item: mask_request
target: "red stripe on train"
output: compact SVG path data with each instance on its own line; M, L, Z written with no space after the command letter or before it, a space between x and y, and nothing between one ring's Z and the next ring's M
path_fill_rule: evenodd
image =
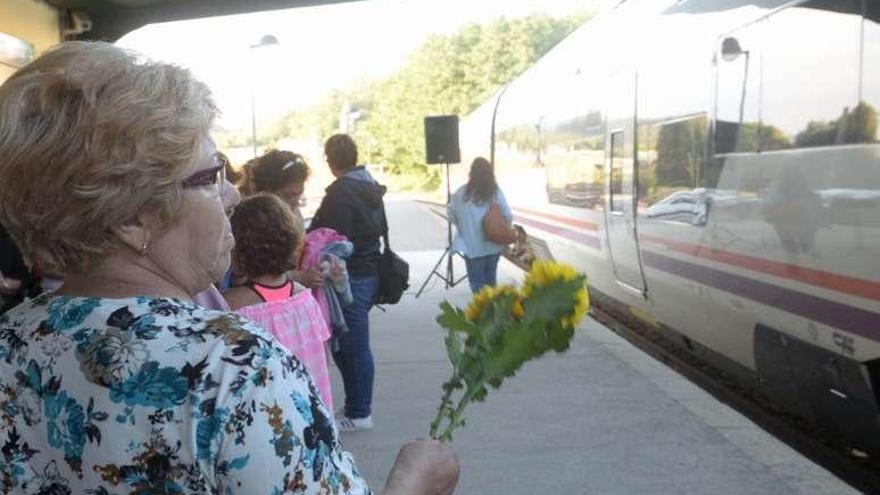
M689 255L743 268L840 292L880 302L880 284L869 280L812 269L801 266L773 261L766 259L707 247L648 235L639 235L640 239L662 245L674 251Z
M711 248L704 246L647 235L640 235L640 239L666 246L673 251L738 267L843 293L880 302L880 283L865 279L808 268L802 266L778 262L758 257ZM599 231L596 223L518 207L514 210L553 220L560 223L592 231Z
M561 223L588 230L595 231L599 231L599 226L597 223L583 220L574 219L567 217L519 207L512 208L517 211L523 212L528 214L542 217L556 221Z

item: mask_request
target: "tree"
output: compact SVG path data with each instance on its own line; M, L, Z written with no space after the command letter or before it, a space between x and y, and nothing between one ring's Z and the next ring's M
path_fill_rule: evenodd
M541 15L534 15L520 19L500 19L483 26L474 24L466 26L452 36L432 36L408 61L401 71L378 87L373 111L366 123L366 132L373 136L378 144L373 160L388 163L391 173L424 175L429 178L428 182L437 182L436 172L424 165L423 117L435 114L469 114L502 86L526 70L584 20L584 16L560 20Z
M656 181L661 186L693 188L702 184L702 175L705 165L706 127L706 117L699 117L662 126L657 137Z
M587 20L587 15L580 14L559 20L541 14L518 19L500 19L484 25L470 24L451 35L433 35L415 51L396 74L373 84L363 84L350 91L332 93L315 107L287 116L280 133L284 135L304 135L310 130L325 138L339 127L339 112L346 103L358 109L360 114L353 133L361 146L362 161L384 163L388 173L410 176L422 186L430 187L439 184L439 173L425 164L423 118L428 115L449 114L467 115L503 86L526 70L575 28Z
M840 118L844 123L843 143L872 143L877 141L878 135L878 119L877 110L871 105L862 101L850 112L845 114Z
M799 147L827 146L839 144L846 144L869 143L874 142L877 135L877 112L871 105L865 102L861 102L851 110L845 108L839 118L829 121L810 121L805 129L796 135L795 144Z

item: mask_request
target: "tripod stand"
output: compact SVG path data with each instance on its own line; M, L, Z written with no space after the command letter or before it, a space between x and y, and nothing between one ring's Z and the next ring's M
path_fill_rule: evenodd
M453 258L457 253L452 250L452 226L451 221L447 215L447 245L443 253L433 267L432 271L423 283L416 294L416 298L420 297L431 278L435 276L444 281L445 288L448 289L457 285L465 279L466 275L462 276L456 280L454 273ZM446 173L447 205L450 203L451 195L449 164L445 163ZM445 274L438 271L445 258L446 263Z

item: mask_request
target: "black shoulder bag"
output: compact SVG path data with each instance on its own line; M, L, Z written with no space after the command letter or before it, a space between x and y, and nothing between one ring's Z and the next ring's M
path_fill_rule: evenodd
M385 213L384 202L382 203L382 212L384 224L383 235L384 247L379 264L379 290L375 304L380 305L391 304L395 304L399 302L404 292L409 286L409 264L391 250L389 240L387 217Z

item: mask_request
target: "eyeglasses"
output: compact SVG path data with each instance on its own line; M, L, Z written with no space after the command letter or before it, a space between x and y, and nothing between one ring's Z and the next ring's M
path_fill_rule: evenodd
M221 159L215 157L215 161L222 164L196 172L185 178L181 183L184 189L210 187L216 188L218 194L222 195L224 186L226 182L226 171Z

